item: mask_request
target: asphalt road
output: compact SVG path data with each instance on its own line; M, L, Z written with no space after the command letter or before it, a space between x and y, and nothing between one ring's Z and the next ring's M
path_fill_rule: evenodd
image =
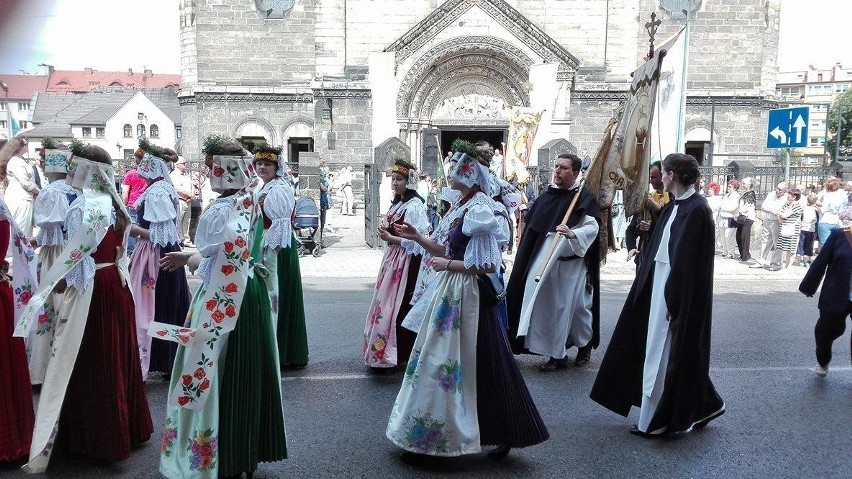
M816 300L797 293L797 279L722 281L716 283L711 377L727 405L727 413L704 429L677 440L644 440L626 432L638 415L636 409L628 420L609 412L587 398L598 367L630 284L626 281L606 281L602 286L602 343L587 367L545 374L535 368L544 360L529 355L518 358L528 385L551 434L549 442L527 449L513 450L505 461L493 461L483 455L439 460L427 465L405 463L383 433L402 375L375 376L365 371L360 354L363 324L372 289L371 279L305 280L305 294L311 355L308 369L285 374L283 385L290 459L279 463L261 465L255 477L321 478L400 477L532 477L848 477L852 471L852 435L848 429L852 415L852 369L850 365L849 332L834 345L835 358L828 378L820 379L813 374L813 328L816 318ZM55 453L48 477L156 477L167 384L153 378L147 388L156 430L154 437L121 464L105 465ZM0 478L25 477L13 466L0 467Z

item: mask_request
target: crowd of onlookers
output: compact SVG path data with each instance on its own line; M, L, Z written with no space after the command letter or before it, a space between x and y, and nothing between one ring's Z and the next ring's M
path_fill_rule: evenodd
M812 184L804 188L792 187L785 182L780 183L762 199L756 197L754 190L754 179L746 177L740 180L731 178L726 185L701 181L701 189L711 207L716 223L716 248L719 255L739 260L753 268L763 268L773 271L784 270L795 265L808 267L819 250L819 245L826 240L831 230L840 225L840 213L852 200L852 181L843 182L839 178L830 177L820 187Z

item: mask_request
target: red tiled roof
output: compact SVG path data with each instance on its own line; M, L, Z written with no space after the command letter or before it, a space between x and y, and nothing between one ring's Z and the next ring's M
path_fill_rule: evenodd
M48 80L48 76L28 75L20 75L0 74L0 80L8 86L8 100L30 100L35 92L44 92L46 88ZM6 101L6 92L0 89L0 100Z
M50 73L46 88L47 92L66 93L72 92L77 93L90 92L93 88L114 86L119 87L141 89L157 89L172 86L180 86L182 76L173 74L155 74L148 70L141 72L133 72L129 70L125 72L109 72L94 70L88 68L84 70L55 70Z

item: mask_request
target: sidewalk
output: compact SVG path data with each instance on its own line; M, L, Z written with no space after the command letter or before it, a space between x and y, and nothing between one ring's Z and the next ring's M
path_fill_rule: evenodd
M364 239L364 219L362 209L354 216L341 216L338 209L329 210L324 238L327 245L318 258L308 255L303 257L300 262L302 276L306 278L375 278L378 274L384 249L369 249ZM714 276L717 280L783 280L802 279L807 268L792 265L789 270L773 271L752 268L733 259L723 258L717 255L715 259ZM606 264L602 265L601 276L602 280L632 280L635 275L635 263L626 261L626 249L608 254ZM511 270L514 255L504 255L508 269Z

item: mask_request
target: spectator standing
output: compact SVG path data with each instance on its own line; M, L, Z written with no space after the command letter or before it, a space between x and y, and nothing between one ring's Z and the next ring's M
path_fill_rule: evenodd
M136 201L144 192L147 187L147 182L142 178L138 176L136 168L138 168L139 162L145 153L141 148L137 148L134 154L135 167L126 172L121 184L121 191L122 199L127 208L132 224L138 224L137 212L135 206ZM132 255L136 245L137 238L131 235L128 241L128 255Z
M824 242L822 249L807 272L798 289L808 297L813 296L822 281L823 282L818 304L819 318L815 327L816 357L818 364L814 371L819 377L825 377L828 373L828 368L832 355L832 343L844 333L846 317L852 315L852 291L850 291L850 278L852 271L852 208L847 208L838 216L845 226L841 228L835 228Z
M342 215L354 215L354 197L351 184L352 182L352 178L351 167L347 166L342 168L339 174L339 180L340 188L342 193L341 212Z
M817 201L817 195L812 193L808 195L806 204L803 208L802 228L800 234L800 238L797 250L800 260L802 266L809 266L813 258L813 251L817 218L817 214L815 206Z
M195 247L189 236L189 225L191 217L190 203L194 198L193 188L191 178L187 169L187 164L185 158L178 158L175 164L175 169L170 174L171 179L175 189L179 197L179 219L180 229L178 233L181 241L180 246Z
M752 265L756 265L750 253L751 237L752 226L756 218L756 195L753 190L753 178L747 177L742 179L742 186L744 191L739 200L738 215L736 218L736 242L740 255L740 262L749 263Z
M26 142L20 137L10 139L3 149L3 157L9 157L6 167L6 175L8 183L5 193L5 200L16 223L22 234L29 238L33 236L33 215L34 201L41 190L34 181L33 170L22 156L26 151Z
M826 181L824 190L822 191L818 202L820 215L817 226L817 235L821 245L824 243L830 235L831 230L840 225L839 214L848 203L848 197L846 191L840 188L841 184L841 180L837 178L830 178Z
M762 242L762 252L759 260L760 266L773 271L781 270L781 251L778 244L780 233L780 220L778 216L781 208L786 202L786 196L788 188L786 182L779 182L774 191L770 191L762 203L759 209L765 212L765 216L763 221Z
M330 184L328 180L328 170L325 168L320 168L319 176L320 204L320 219L319 224L320 246L321 248L325 248L326 246L323 240L323 236L325 224L326 223L327 211L330 207ZM295 185L296 194L298 194L298 186ZM296 177L296 185L298 184L298 177Z
M785 254L783 266L786 270L791 265L797 248L802 224L803 208L799 201L801 197L801 191L794 188L787 193L787 203L780 209L779 216L781 223L779 237L779 247Z
M736 220L739 215L740 200L741 196L739 192L740 182L735 179L728 181L726 193L722 196L719 209L716 232L718 240L717 241L721 246L722 257L741 258L741 253L735 252L736 238L736 234L740 225Z

